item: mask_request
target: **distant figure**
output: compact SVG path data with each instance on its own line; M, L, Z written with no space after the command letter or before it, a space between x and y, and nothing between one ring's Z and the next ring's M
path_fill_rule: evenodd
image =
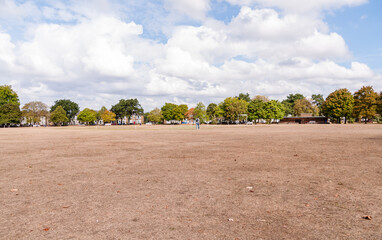
M200 122L199 118L196 118L196 122L195 120L196 125L196 129L200 129Z

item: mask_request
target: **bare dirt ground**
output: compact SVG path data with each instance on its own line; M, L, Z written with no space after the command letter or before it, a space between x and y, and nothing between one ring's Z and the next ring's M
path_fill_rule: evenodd
M159 126L36 128L0 129L0 239L382 239L382 125L293 125L251 126L204 126L198 131L188 126ZM371 216L372 220L362 219L365 215Z

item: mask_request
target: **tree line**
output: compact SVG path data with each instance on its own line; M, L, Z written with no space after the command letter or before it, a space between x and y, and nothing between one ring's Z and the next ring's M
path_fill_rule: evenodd
M50 108L45 104L39 101L34 101L27 103L20 109L20 102L17 94L9 85L2 85L0 89L0 126L7 126L19 124L23 118L27 124L40 123L42 118L56 125L67 125L75 119L86 124L93 124L101 120L106 124L120 119L129 118L133 115L144 115L147 120L154 123L160 123L164 121L175 121L192 120L198 118L203 122L216 123L241 121L248 120L256 123L265 119L269 124L274 120L290 116L300 116L304 113L309 113L313 116L325 116L339 123L343 119L347 122L362 121L366 123L373 118L379 118L382 114L382 92L378 93L370 86L364 86L353 94L345 88L336 90L328 95L326 99L320 94L314 94L309 98L299 93L289 95L282 101L270 99L266 96L259 95L252 97L247 93L242 93L234 97L229 97L218 103L210 103L207 107L200 101L195 108L190 108L185 104L166 103L161 107L145 113L138 99L122 99L109 109L102 107L99 111L87 108L79 112L78 104L68 99L57 100Z

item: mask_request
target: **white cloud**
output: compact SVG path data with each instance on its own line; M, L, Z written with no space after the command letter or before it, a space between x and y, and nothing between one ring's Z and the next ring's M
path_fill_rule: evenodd
M279 99L290 93L300 92L306 95L317 93L327 94L340 87L347 87L354 90L365 84L381 87L382 77L374 72L366 65L355 60L347 66L339 65L337 61L352 61L352 56L344 39L338 34L330 31L326 23L316 15L300 14L296 11L289 11L297 2L269 1L267 6L282 7L289 10L282 14L274 9L242 7L239 13L228 24L204 16L210 7L209 1L166 1L166 7L173 13L194 15L194 19L202 20L200 26L191 26L187 25L175 26L168 33L168 42L160 43L143 37L145 29L135 22L125 22L114 5L106 1L100 0L98 5L84 9L87 5L83 0L67 5L57 2L42 9L42 14L45 19L71 22L66 24L38 23L28 26L26 40L14 41L7 32L0 33L0 72L6 82L13 84L18 91L23 102L34 100L41 100L51 104L58 98L69 98L79 103L83 107L99 108L103 105L109 106L116 103L120 98L138 97L146 110L161 106L165 101L193 104L201 100L207 104L211 101L217 102L228 96L234 96L241 92L248 92L253 95L262 94ZM333 9L339 6L358 4L363 1L348 1L336 4L331 1L311 2L319 9ZM267 4L259 0L250 3ZM309 8L305 2L301 8Z
M319 13L324 10L332 10L340 8L346 6L357 6L368 2L368 0L311 0L309 1L293 0L237 0L225 0L232 4L245 6L252 5L258 5L261 7L275 7L280 8L284 10L289 13L308 14L308 15L314 13Z
M210 0L195 0L191 1L187 0L164 0L165 4L165 8L167 8L173 15L180 16L186 16L195 19L199 20L203 20L204 19L206 14L210 8Z

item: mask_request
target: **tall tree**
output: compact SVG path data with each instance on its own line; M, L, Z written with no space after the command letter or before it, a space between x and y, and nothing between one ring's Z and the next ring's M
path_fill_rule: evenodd
M285 108L283 104L278 101L274 100L270 100L270 101L264 103L264 118L268 120L268 123L271 123L271 120L274 119L282 119L285 114Z
M158 108L156 108L152 110L148 115L148 121L155 123L159 123L161 122L163 117L162 114L161 110Z
M199 102L195 108L194 111L194 119L198 118L200 119L200 123L201 123L207 120L207 116L206 109L205 105L201 102Z
M245 101L249 103L251 100L249 93L243 94L245 93L240 93L239 96L235 97L237 98Z
M66 114L67 117L69 121L73 120L73 119L78 112L79 112L79 108L78 104L68 99L63 99L55 101L54 105L51 107L50 112L52 112L59 106L60 106L65 110Z
M299 99L295 101L293 110L296 117L297 116L301 116L302 113L310 113L314 116L318 115L319 114L319 110L317 106L313 105L310 101L305 98L301 99Z
M265 102L269 102L268 101L264 101L259 98L256 98L250 102L248 106L248 120L253 121L251 120L255 120L255 124L257 123L259 119L265 119L265 110L264 108Z
M41 122L41 118L45 118L47 123L48 116L49 114L48 107L46 104L39 101L33 101L24 105L22 109L22 116L26 118L28 123L39 123Z
M20 105L19 99L17 93L8 85L3 85L1 86L0 87L0 105L7 104L11 104Z
M286 99L282 101L283 106L284 104L285 110L285 115L295 115L294 110L294 105L296 101L300 99L304 99L305 98L302 94L298 93L294 94L289 94Z
M217 105L217 104L214 103L210 103L207 108L206 111L207 117L211 120L215 118L215 111L214 111Z
M109 123L116 120L116 114L106 109L102 111L101 118L102 119L104 123Z
M371 86L365 86L361 88L361 89L354 93L354 110L353 108L354 116L356 117L365 119L365 124L366 124L368 120L373 118L376 114L377 108L378 93L375 92Z
M224 112L224 116L226 120L230 120L233 121L238 120L240 115L244 114L248 114L247 113L248 102L245 101L237 98L227 97L222 104L222 108Z
M322 105L324 102L325 101L322 94L312 94L312 103L316 106L318 107L320 117L322 114Z
M68 116L67 118L66 112L63 108L62 106L57 106L55 110L54 111L50 113L50 121L54 123L54 125L62 125L67 122L69 121Z
M4 126L4 127L8 125L8 126L12 124L18 124L20 121L21 116L21 112L19 106L20 105L10 103L0 104L0 126Z
M111 111L115 113L117 118L119 119L123 119L125 117L131 118L131 115L136 114L142 115L144 112L144 111L139 102L138 99L134 98L136 99L121 99L116 105L112 106Z
M5 85L1 86L0 87L0 125L4 125L4 126L12 124L18 124L20 121L21 115L19 98L16 92L12 90L11 86Z
M107 112L107 108L104 106L103 105L99 111L97 111L96 118L97 116L97 121L103 120L102 119L102 115L106 110Z
M177 107L179 107L179 111L182 115L182 118L180 120L186 119L185 118L185 114L186 114L188 110L188 106L186 104L182 104Z
M322 111L325 116L337 119L337 122L340 123L340 119L341 117L345 117L345 122L346 124L348 118L352 115L354 104L354 99L352 94L345 88L343 89L339 89L329 94L322 106Z
M162 114L164 119L168 121L173 120L175 120L175 116L174 112L178 106L176 104L170 103L165 103L165 105L161 107Z
M86 108L80 112L77 117L77 120L86 124L87 125L88 125L93 122L97 120L96 115L96 111L93 110L88 108Z

